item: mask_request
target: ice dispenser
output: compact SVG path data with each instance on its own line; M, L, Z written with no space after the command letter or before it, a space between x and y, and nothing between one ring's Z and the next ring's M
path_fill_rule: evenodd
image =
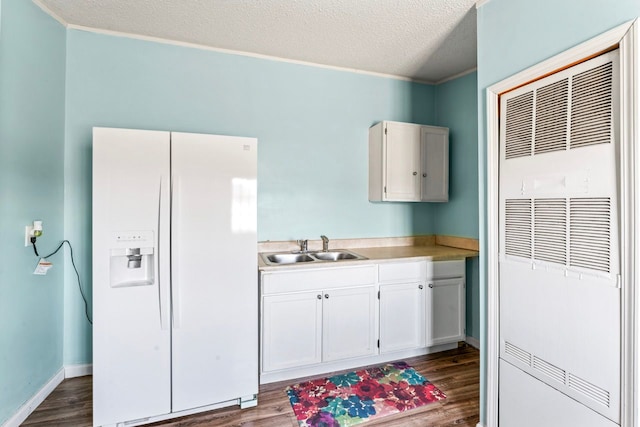
M154 283L155 259L154 235L153 231L137 231L133 232L114 232L112 246L110 250L110 287L122 287L152 285Z

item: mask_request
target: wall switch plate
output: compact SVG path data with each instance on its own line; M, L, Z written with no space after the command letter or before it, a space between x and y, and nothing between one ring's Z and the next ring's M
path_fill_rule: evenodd
M35 228L31 225L27 225L26 227L25 225L25 247L27 247L31 244L30 239L33 233L33 228Z

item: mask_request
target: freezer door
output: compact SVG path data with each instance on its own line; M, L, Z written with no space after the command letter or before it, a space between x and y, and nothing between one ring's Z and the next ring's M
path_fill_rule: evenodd
M180 133L171 133L172 171L172 331L172 408L174 412L258 394L258 309L256 207L256 183L257 139Z
M169 174L170 134L166 132L103 128L94 128L93 133L93 383L94 425L107 425L170 413L170 393L169 254Z

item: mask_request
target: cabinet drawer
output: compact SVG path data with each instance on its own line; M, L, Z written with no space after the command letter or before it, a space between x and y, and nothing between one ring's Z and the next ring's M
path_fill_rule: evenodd
M420 280L424 279L427 269L427 261L415 261L413 262L396 262L379 264L379 280L381 283L388 282L402 282Z
M375 284L377 280L377 265L363 265L354 267L338 268L298 269L289 271L275 272L274 273L268 272L263 273L261 283L263 294L268 294L290 292L301 292L311 290L321 290L339 287L347 287L372 284Z
M462 260L446 261L438 261L427 263L427 278L432 278L436 279L440 278L463 277L465 276L465 261L463 258Z

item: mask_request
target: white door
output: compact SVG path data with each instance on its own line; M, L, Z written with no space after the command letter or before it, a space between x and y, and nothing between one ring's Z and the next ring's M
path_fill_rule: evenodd
M385 153L386 164L385 168L386 199L397 201L418 201L420 197L420 179L419 175L420 167L420 126L415 124L386 122Z
M465 283L463 278L454 278L450 279L433 279L428 281L427 304L427 314L430 318L429 327L427 334L427 345L429 346L460 341L465 339Z
M93 383L94 425L108 425L146 417L166 414L171 411L170 372L170 331L168 323L169 305L168 257L169 205L169 132L103 128L94 128L93 138ZM144 285L126 279L140 274L147 267L127 269L126 249L142 247L153 252L152 259L144 259L144 263L150 262L153 280Z
M448 201L449 183L449 131L445 128L439 128L423 127L421 131L421 171L420 175L421 183L421 201L435 201L444 202Z
M380 285L380 353L385 353L402 350L419 348L425 346L426 331L425 312L425 286L422 281L408 283Z
M377 298L376 286L363 286L365 287L332 289L324 291L323 298L323 361L329 361L349 358L376 355L377 351Z
M596 412L616 423L620 422L621 299L620 280L618 214L619 140L616 113L618 106L618 51L612 51L506 93L500 98L500 174L499 323L501 368L508 365L522 371L510 381L500 380L500 417L507 417L511 410L502 404L524 387L517 382L532 378L560 392L543 396L532 393L532 406L545 407L550 399L557 401L549 407L560 408L559 401L575 400L583 412ZM540 411L530 416L529 425L546 425L547 414Z
M313 291L287 294L269 295L263 296L262 317L262 371L266 372L295 367L316 364L322 362L322 301L323 297L321 291Z
M256 215L256 179L257 143L256 139L180 133L171 133L172 202L172 302L173 306L172 355L172 403L174 412L247 396L258 393L258 305Z

